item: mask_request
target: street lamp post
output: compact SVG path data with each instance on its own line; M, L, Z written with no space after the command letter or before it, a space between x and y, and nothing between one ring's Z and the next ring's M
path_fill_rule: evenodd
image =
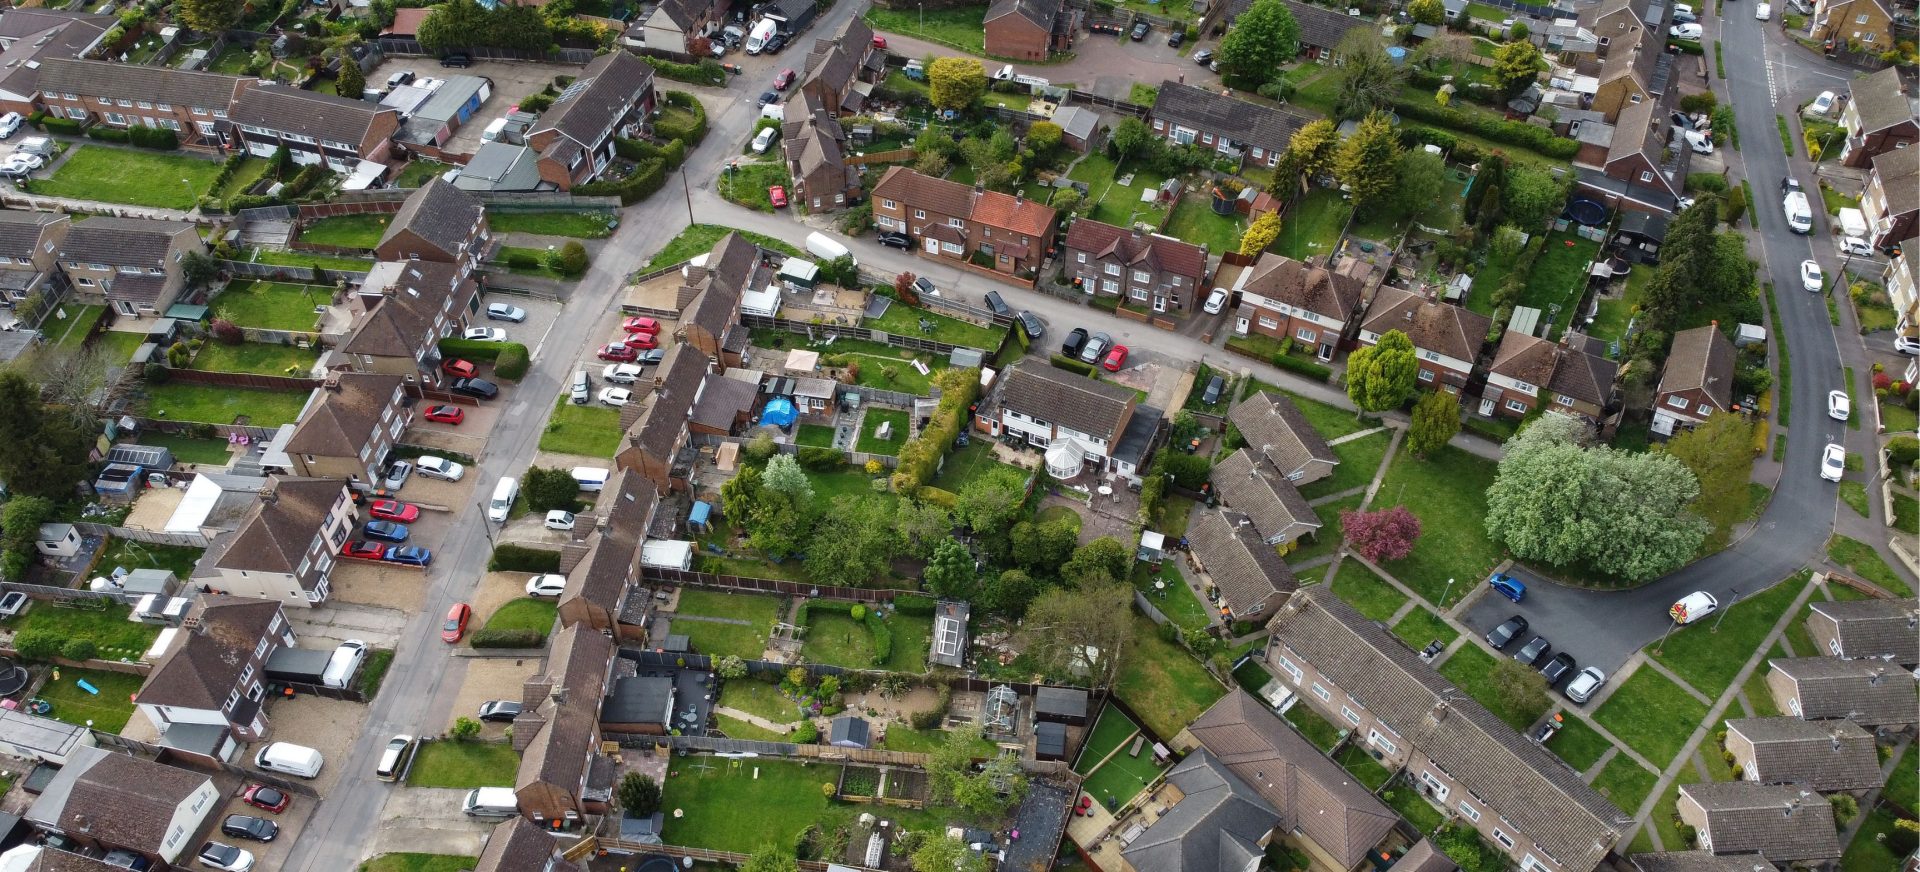
M486 538L489 543L490 549L497 549L497 545L492 535L490 522L486 516L486 504L483 502L476 502L476 508L480 509L482 514L480 526Z
M1737 588L1729 588L1730 599L1725 608L1721 609L1719 615L1710 630L1710 634L1716 634L1720 623L1731 609L1738 601L1740 595Z
M1438 605L1441 612L1444 613L1451 587L1455 580L1454 578L1449 578L1446 585L1443 589L1443 595Z
M191 181L186 178L182 178L181 180L188 196L189 204L188 211L193 210L192 201L195 200L194 193Z

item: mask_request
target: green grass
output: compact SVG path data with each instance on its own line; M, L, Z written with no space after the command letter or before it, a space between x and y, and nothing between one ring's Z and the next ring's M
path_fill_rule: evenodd
M1006 331L984 327L924 309L915 309L895 300L880 318L863 319L862 326L904 336L914 336L991 351L998 348L1004 337ZM922 329L921 321L926 321L932 328L931 332ZM910 368L901 363L903 369Z
M746 721L722 714L715 714L720 730L730 738L758 741L779 742L789 742L788 734L763 728Z
M360 866L360 872L464 872L473 868L477 862L478 857L404 852L384 854L370 860Z
M1765 675L1768 670L1764 662L1752 673L1742 687L1742 691L1756 717L1775 717L1781 714L1776 705L1765 680ZM1777 643L1768 651L1768 659L1779 659L1788 656L1782 646Z
M222 170L222 163L173 153L79 145L50 178L32 180L29 189L33 194L179 210L192 209Z
M854 817L873 806L836 803L826 798L821 785L837 782L838 763L813 764L764 758L734 761L700 756L672 759L665 787L663 808L669 811L663 840L674 845L749 853L764 843L791 845L803 829L816 824L829 832L851 824ZM952 821L967 821L967 816L951 807L925 810L887 809L886 816L902 829L933 829ZM683 811L677 818L671 810Z
M790 199L798 195L793 192L792 180L783 161L753 162L741 161L721 168L716 173L716 191L726 200L758 211L772 213L776 208L771 201L769 189L772 185L786 188ZM796 212L803 211L796 202L792 207Z
M207 342L192 360L194 368L210 371L293 377L308 377L318 359L317 348L300 349L295 346L252 342L229 345L219 342Z
M1296 541L1295 547L1283 556L1290 565L1298 565L1316 558L1334 553L1339 548L1342 541L1343 531L1340 521L1340 513L1344 510L1358 510L1364 499L1364 494L1357 494L1313 508L1316 514L1323 524L1311 542L1304 539Z
M1245 229L1245 222L1237 217L1224 217L1213 212L1206 196L1194 195L1182 198L1173 211L1164 233L1187 242L1206 245L1209 251L1214 253L1237 250L1241 236Z
M78 348L92 332L95 326L107 313L105 305L80 305L68 304L57 308L55 313L43 326L48 340L57 347ZM60 310L69 314L64 320L59 317Z
M1157 224L1167 213L1164 207L1143 205L1140 201L1140 191L1150 188L1157 188L1166 178L1135 164L1117 165L1103 154L1091 154L1081 159L1069 172L1069 178L1089 184L1089 193L1085 202L1093 204L1087 214L1098 221L1125 227L1136 221L1144 221ZM1118 178L1132 175L1131 185L1119 185Z
M1841 535L1835 535L1829 541L1827 548L1828 557L1835 563L1872 582L1902 597L1913 596L1913 591L1906 583L1869 544Z
M1920 764L1916 760L1916 748L1910 744L1889 777L1882 795L1882 799L1891 802L1912 813L1920 810Z
M1393 626L1393 632L1417 651L1437 639L1446 644L1451 644L1459 635L1459 631L1443 621L1432 611L1424 607L1416 607Z
M1855 398L1855 382L1854 371L1852 367L1844 367L1843 389L1847 398L1849 409L1858 408ZM1861 416L1850 414L1846 423L1849 430L1859 430ZM1831 306L1833 298L1829 296L1828 301Z
M1326 403L1249 378L1247 385L1242 388L1242 397L1249 396L1255 390L1264 390L1286 394L1300 411L1303 417L1324 439L1331 440L1380 425L1378 419L1371 418L1361 419L1351 410Z
M1074 771L1083 775L1089 773L1109 754L1138 731L1138 726L1116 707L1107 704L1099 713L1089 736L1084 744Z
M1392 439L1391 433L1383 431L1333 446L1333 450L1340 460L1330 476L1300 488L1301 494L1309 500L1365 486L1371 482L1385 456ZM1322 520L1331 524L1332 517L1322 514Z
M182 582L189 578L204 549L190 546L174 546L147 543L110 536L95 568L97 574L108 574L118 566L131 570L145 568L170 570Z
M1911 433L1920 428L1920 414L1898 403L1888 402L1880 404L1881 420L1889 434Z
M1632 269L1628 274L1624 290L1618 298L1607 298L1600 301L1595 319L1589 330L1590 336L1611 342L1624 338L1628 324L1635 310L1645 298L1646 288L1656 271L1652 267L1641 265Z
M697 255L709 252L728 232L740 232L742 237L764 248L793 256L802 256L800 250L789 243L763 235L712 224L694 224L683 230L649 261L642 271L648 272L686 261Z
M288 331L311 331L316 325L315 306L329 304L333 290L324 287L261 281L235 281L212 299L212 309L218 316L232 321L239 326Z
M510 600L498 608L487 620L483 628L490 630L532 630L545 635L552 629L557 613L557 606L554 600L523 597Z
M1376 509L1404 504L1422 520L1422 536L1409 557L1382 567L1432 604L1438 604L1450 577L1462 594L1502 559L1501 549L1486 536L1483 520L1487 512L1485 491L1493 482L1497 463L1447 445L1421 461L1408 452L1397 452L1372 506Z
M1894 830L1897 816L1884 806L1879 806L1867 813L1851 843L1846 847L1839 866L1841 872L1879 872L1898 868L1902 858L1895 855L1883 839Z
M1331 254L1353 210L1335 189L1316 188L1297 200L1289 213L1283 217L1283 229L1269 250L1297 260L1303 260L1310 256Z
M1350 744L1342 749L1336 760L1345 769L1370 790L1376 790L1392 776L1392 772L1374 758L1357 744Z
M247 157L229 178L228 181L212 193L216 198L223 200L244 192L265 175L270 165L268 161L261 158Z
M264 264L291 267L300 267L310 269L317 266L324 269L365 272L371 268L372 260L340 256L334 256L301 251L256 249L254 253L253 262Z
M913 729L898 723L887 726L886 735L879 747L889 750L916 753L930 753L946 744L950 735L948 731L939 729L922 731ZM971 742L971 755L975 757L989 757L994 753L996 745L982 736L976 735Z
M371 250L378 245L387 228L389 216L382 214L359 214L337 216L318 219L304 225L299 235L299 241L317 245L327 245Z
M28 630L46 630L62 639L89 639L95 643L104 659L115 659L122 656L136 659L152 646L160 633L157 627L128 620L132 607L113 602L104 609L97 609L57 606L47 602L34 603L27 613L0 622L0 626L17 633Z
M1618 755L1603 768L1594 780L1592 786L1622 810L1630 815L1635 813L1652 789L1658 778L1656 774L1624 754Z
M1777 128L1783 148L1787 156L1791 158L1795 152L1795 140L1790 130L1789 124L1785 117L1777 114L1776 119Z
M954 450L948 455L940 472L932 482L935 486L957 494L972 482L988 474L996 468L1015 470L1024 478L1029 472L997 460L994 455L992 439L973 439L967 447Z
M876 6L869 9L863 17L877 30L905 35L942 44L974 55L985 56L983 23L987 6L981 5L939 10L921 10L917 8L888 9Z
M1597 763L1607 750L1613 747L1612 743L1581 718L1565 715L1561 729L1548 741L1546 747L1577 771L1583 772Z
M434 178L443 174L450 166L439 162L425 159L416 159L409 162L394 180L395 188L408 189L423 187ZM490 225L495 216L489 215Z
M396 653L392 648L375 648L369 653L362 666L356 684L361 693L369 699L374 698L382 686L384 679L391 667Z
M1139 756L1127 756L1132 744L1125 745L1102 765L1088 776L1083 784L1083 790L1111 808L1130 800L1167 767L1154 764L1151 742L1143 742Z
M108 330L97 334L93 342L94 347L100 350L109 366L121 366L130 361L134 352L146 341L144 333Z
M517 232L535 235L593 239L606 238L613 233L610 223L618 219L611 214L597 211L579 212L558 211L554 212L490 212L487 217L490 230L495 233Z
M885 621L893 637L887 662L875 663L875 639L864 622L854 622L845 603L821 601L808 611L807 632L803 652L808 661L856 669L882 668L891 671L919 673L926 670L925 658L931 634L931 618L915 618L897 613Z
M1814 602L1822 601L1817 591L1809 601L1785 628L1782 639L1797 656L1816 656L1817 650L1805 623L1812 612ZM1760 669L1755 671L1764 671L1765 667L1763 663Z
M1114 687L1116 693L1148 722L1144 725L1163 740L1171 738L1227 691L1184 649L1162 639L1154 625L1143 616L1133 613L1134 635L1132 646L1122 652L1120 669Z
M892 456L896 454L910 436L910 413L903 410L869 408L865 414L856 447L859 452ZM878 438L877 430L884 422L891 422L890 439Z
M697 651L718 656L732 654L748 659L758 659L765 649L767 634L779 612L780 600L771 596L748 594L731 594L714 591L682 588L676 612L683 615L730 618L748 621L748 626L700 621L673 621L674 633L687 635Z
M178 462L221 466L226 464L231 456L228 449L228 443L222 439L204 439L175 434L153 433L142 433L138 438L141 445L166 447Z
M1687 851L1690 846L1678 831L1676 810L1679 788L1683 785L1697 783L1702 779L1692 765L1684 765L1679 768L1677 777L1663 793L1651 816L1652 830L1656 828L1667 851ZM1644 828L1635 841L1632 851L1641 852L1641 839L1649 839Z
M1650 668L1640 668L1622 684L1594 714L1595 720L1650 761L1663 764L1676 756L1692 733L1706 718L1707 706L1692 697L1670 679Z
M800 720L801 712L796 703L784 696L776 685L762 681L750 679L736 679L728 682L724 687L719 701L720 705L748 713L776 723L791 723Z
M139 691L144 682L144 676L96 670L61 667L59 681L49 680L37 695L52 704L51 717L73 725L91 725L94 729L108 733L119 733L126 725L134 709L131 696ZM98 691L97 695L88 693L76 684L83 679Z
M510 744L472 741L443 740L423 743L419 749L407 778L409 787L447 788L513 787L521 756L513 750Z
M1839 495L1842 501L1864 519L1870 516L1868 495L1864 484L1858 481L1846 480L1839 483Z
M1802 572L1749 599L1723 606L1723 612L1702 622L1676 629L1663 641L1648 647L1648 652L1701 693L1716 698L1729 687L1748 658L1760 645L1807 583L1810 574Z
M308 392L235 388L175 382L161 385L148 384L143 388L146 394L145 415L177 421L217 424L234 423L239 416L247 416L250 426L273 427L294 422L308 397Z
M1894 520L1893 527L1909 535L1920 534L1920 500L1914 496L1896 491L1894 497Z
M1210 612L1185 581L1175 561L1165 562L1158 574L1152 573L1146 563L1138 564L1132 578L1134 586L1164 615L1180 627L1190 630L1204 630L1209 624ZM1153 586L1156 581L1164 582L1165 587L1157 589Z
M1380 794L1383 801L1397 812L1422 834L1432 833L1445 821L1446 815L1412 787L1403 782Z
M933 375L943 368L928 355L915 353L902 349L887 348L884 354L845 347L860 340L847 340L834 343L840 350L832 353L837 357L845 357L847 363L858 363L855 385L897 391L917 396L929 396ZM921 375L910 363L914 358L929 366L929 374Z
M514 274L541 277L562 281L573 281L579 279L580 275L571 275L552 268L547 265L550 252L544 248L502 246L494 252L495 259L489 263ZM530 262L534 265L521 265Z
M1329 751L1338 743L1342 730L1317 712L1302 700L1293 705L1284 716L1303 736L1324 752Z
M1524 730L1537 720L1551 704L1543 693L1526 705L1512 706L1505 704L1494 691L1491 676L1495 663L1493 656L1477 645L1467 645L1454 652L1440 668L1439 672L1516 730Z
M800 424L796 436L796 444L805 447L811 447L832 448L835 432L831 425Z
M1586 286L1587 269L1599 249L1599 243L1567 232L1558 232L1550 235L1528 278L1527 286L1521 297L1519 305L1535 307L1552 319L1554 337L1569 322ZM1560 306L1557 314L1551 314L1554 305Z
M1407 601L1407 596L1379 577L1357 560L1347 560L1340 563L1332 584L1335 593L1371 620L1386 621Z
M598 404L576 405L569 402L566 395L557 398L554 409L539 442L540 451L610 458L618 452L622 435L619 409Z

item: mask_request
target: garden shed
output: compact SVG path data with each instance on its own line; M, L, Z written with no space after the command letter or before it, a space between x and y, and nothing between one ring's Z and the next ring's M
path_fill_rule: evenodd
M834 719L831 723L828 744L838 747L865 749L870 747L871 727L865 719L856 716L846 715Z
M1088 691L1078 688L1052 687L1041 687L1035 692L1034 709L1036 720L1075 725L1086 724L1089 701Z

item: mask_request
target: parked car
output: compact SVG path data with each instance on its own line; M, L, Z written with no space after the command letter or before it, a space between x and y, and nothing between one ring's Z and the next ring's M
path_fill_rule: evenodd
M1850 400L1845 390L1834 390L1829 392L1827 399L1828 414L1831 418L1841 421L1846 421L1850 416Z
M9 112L0 116L0 138L9 138L17 132L24 120L21 115L15 112Z
M482 704L478 711L478 719L484 722L511 722L522 710L522 705L519 701L505 700L492 700Z
M418 519L420 512L419 506L392 500L375 500L369 507L368 513L372 517L380 520L410 523Z
M1823 91L1805 108L1804 113L1824 116L1830 111L1836 101L1836 94L1832 91Z
M614 407L621 407L631 402L632 393L628 388L614 387L608 387L601 390L598 395L598 399L601 404Z
M421 475L446 481L458 481L464 476L464 467L459 463L435 456L423 456L416 459L418 471Z
M1535 635L1515 653L1514 659L1524 665L1534 666L1551 651L1551 645L1545 637L1540 635Z
M638 349L631 345L619 342L602 345L595 354L599 360L629 362L634 361L638 355Z
M417 546L402 546L391 548L387 551L384 559L389 562L405 565L424 567L431 565L432 554L429 549Z
M1801 261L1799 272L1804 289L1810 292L1818 293L1824 290L1825 285L1823 272L1817 262L1811 259Z
M1077 359L1085 345L1089 340L1089 332L1084 328L1077 327L1070 331L1062 344L1061 349L1063 355L1071 359Z
M1201 48L1192 53L1190 59L1198 65L1205 66L1211 62L1214 57L1214 53L1212 49Z
M755 154L763 154L769 149L778 131L778 127L767 127L761 129L752 141L751 148Z
M474 378L463 378L455 381L449 386L449 390L453 393L480 399L492 399L498 396L499 388L495 383L484 379Z
M383 558L388 547L383 543L364 540L353 540L348 543L343 550L343 557L371 560L378 560Z
M1524 599L1526 592L1524 583L1504 573L1496 573L1489 577L1489 585L1497 593L1517 604Z
M1528 629L1528 621L1522 616L1515 615L1486 634L1486 641L1496 650L1503 649Z
M1669 615L1676 623L1684 625L1693 623L1717 610L1718 602L1714 596L1704 591L1696 591L1685 596L1669 608Z
M394 543L406 542L411 530L406 525L384 520L367 521L363 526L362 533L367 539Z
M503 328L485 327L470 327L463 332L462 336L465 340L474 341L499 342L505 342L509 339L506 332Z
M1711 136L1707 132L1696 130L1684 130L1683 137L1692 153L1710 155L1714 153L1714 147Z
M243 792L241 799L245 804L276 814L283 812L290 806L290 796L276 788L256 783L248 785Z
M1129 351L1128 346L1116 344L1107 353L1101 367L1110 372L1117 372L1124 367Z
M928 278L924 276L917 276L913 284L915 292L919 295L937 297L941 296L940 292L936 285Z
M562 531L570 531L574 529L577 519L573 513L562 510L550 510L547 514L544 521L544 527L549 530Z
M1575 670L1576 666L1574 658L1566 652L1558 652L1546 664L1541 667L1541 673L1546 682L1547 686L1551 689Z
M1568 684L1563 692L1568 699L1577 703L1586 703L1603 686L1607 678L1604 672L1594 667L1587 667L1579 672Z
M773 80L773 87L777 90L783 91L791 85L797 77L796 70L789 68L781 71Z
M465 603L455 603L450 609L443 623L442 640L450 644L456 644L461 641L465 634L471 617L471 607Z
M29 172L40 169L45 165L45 159L41 156L26 152L15 152L5 160L4 165L18 172Z
M396 491L402 488L414 470L414 465L408 461L400 460L389 466L382 480L382 487L391 491Z
M467 54L463 53L454 53L442 57L440 61L440 65L447 68L466 68L470 66L471 60Z
M1843 446L1830 442L1823 451L1820 470L1820 477L1826 480L1838 482L1844 477L1846 460L1846 453Z
M557 574L540 574L532 577L525 585L526 596L539 597L558 597L565 593L567 582L566 576Z
M227 815L220 826L223 835L265 842L273 840L278 835L279 825L273 821L252 815Z
M413 71L407 70L403 70L390 75L386 82L386 89L390 91L399 86L410 84L415 80L416 75Z
M768 90L761 93L758 101L759 105L764 106L778 101L779 97L778 93L772 90Z
M1132 41L1142 41L1148 34L1151 28L1145 21L1135 22L1130 34Z
M1899 336L1894 339L1894 348L1896 352L1905 355L1920 355L1920 338Z
M880 35L875 35L872 40L872 47L876 49L880 49L884 50L888 48L888 44L886 38Z
M1080 355L1080 361L1090 364L1096 363L1112 344L1111 336L1104 332L1096 332L1087 342Z
M425 421L457 425L463 422L465 414L461 407L450 405L443 404L429 407L424 414Z
M590 375L583 369L575 372L570 383L569 392L569 400L572 404L581 405L588 403L591 398L591 384Z
M1669 30L1669 36L1674 39L1699 41L1703 36L1703 28L1698 23L1689 23L1672 26Z
M602 376L605 381L616 384L632 384L636 383L642 371L641 365L630 363L621 363L619 364L610 364L603 369Z
M441 362L441 369L442 373L457 379L464 378L472 378L477 376L478 372L477 366L471 362L460 359L448 359Z
M1754 17L1758 20L1765 21L1770 20L1771 14L1771 3L1763 3L1756 4ZM1676 18L1676 21L1680 19Z
M1041 321L1031 311L1021 310L1016 316L1024 333L1031 342L1038 342L1045 336L1045 328Z
M622 331L627 334L642 334L650 336L657 335L661 330L661 325L655 318L641 316L624 318L621 327Z
M525 310L519 307L501 303L494 303L487 306L487 318L494 320L501 320L516 323L524 322L527 314Z
M1204 390L1202 398L1203 404L1212 405L1218 402L1221 398L1225 385L1223 377L1216 374L1211 377Z
M906 250L912 247L911 237L904 233L891 231L883 231L878 234L877 241L882 245L899 249Z
M660 364L664 358L664 349L656 347L641 350L633 363L643 366Z
M784 186L776 185L768 187L768 194L770 203L773 208L784 208L789 205L787 195Z
M148 858L130 850L118 849L106 854L101 860L108 865L133 870L137 872L147 872L153 868L152 861ZM77 845L69 845L70 849L77 848Z
M1229 292L1224 288L1215 287L1209 294L1203 306L1203 311L1207 314L1217 314L1222 311L1230 296Z
M215 841L209 841L203 845L198 855L199 860L206 866L226 872L249 872L254 866L254 857L250 852L231 845Z
M1843 236L1838 244L1841 254L1858 257L1873 257L1875 252L1871 244L1862 238L1854 236Z

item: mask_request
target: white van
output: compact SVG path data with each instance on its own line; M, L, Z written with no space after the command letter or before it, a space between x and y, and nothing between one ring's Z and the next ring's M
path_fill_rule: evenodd
M323 767L323 758L318 750L285 742L274 742L264 747L256 754L255 765L261 769L310 779L316 777Z
M778 26L772 19L762 18L753 27L747 38L745 45L746 50L749 55L757 55L765 49L767 42L775 35Z
M610 475L610 470L605 468L583 467L573 467L570 472L582 492L599 492L603 490Z
M1809 234L1812 230L1812 214L1808 197L1803 191L1793 190L1783 197L1783 211L1790 229L1797 234Z
M498 140L509 123L509 119L505 117L500 117L489 123L484 129L481 136L483 142L490 142Z
M502 477L497 484L487 508L487 519L494 522L502 522L506 521L512 505L518 494L518 483L514 477Z
M367 644L360 640L347 640L337 647L323 672L322 681L323 686L337 688L345 688L365 658L368 648Z
M483 787L470 790L463 801L462 808L466 815L479 817L510 817L519 814L516 795L511 788L501 787Z
M390 782L397 781L401 773L405 771L417 747L417 741L414 736L401 734L392 737L383 751L376 767L376 778L382 781Z
M843 244L820 232L812 232L806 240L806 247L807 251L823 261L830 261L841 257L851 255L849 249Z

